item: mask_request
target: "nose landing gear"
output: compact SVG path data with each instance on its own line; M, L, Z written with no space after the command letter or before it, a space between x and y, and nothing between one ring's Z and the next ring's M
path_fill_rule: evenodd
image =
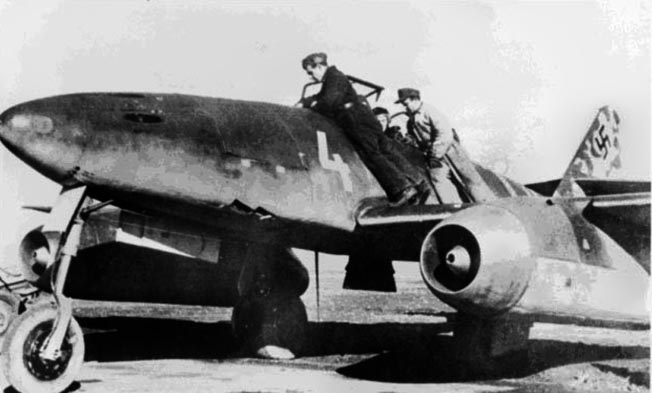
M87 201L85 187L68 189L64 188L49 216L43 231L53 231L65 234L54 253L53 263L46 268L52 270L51 288L55 304L42 304L34 306L11 322L3 342L0 357L0 364L8 382L18 391L33 393L57 393L67 388L78 374L84 359L84 340L82 330L72 316L72 300L63 294L65 283L72 258L76 255L79 245L83 221L80 213Z
M53 358L46 356L44 349L55 324L58 312L52 304L42 304L30 309L18 317L11 325L6 335L2 349L2 367L9 383L19 392L48 393L60 392L67 388L78 374L82 364L85 350L82 330L76 320L71 319L60 348L56 350Z

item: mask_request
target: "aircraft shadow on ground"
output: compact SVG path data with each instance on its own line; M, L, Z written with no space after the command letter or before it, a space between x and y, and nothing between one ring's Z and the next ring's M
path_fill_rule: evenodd
M482 368L475 367L473 359L459 360L451 335L441 334L451 331L451 324L411 324L392 323L358 324L334 322L312 323L309 328L311 333L303 357L370 354L362 360L359 356L352 357L352 364L337 369L338 373L352 378L385 382L406 383L428 383L465 382L498 378L514 378L523 377L551 368L568 364L615 359L637 359L650 357L650 348L642 346L628 346L622 347L584 344L547 340L530 340L528 348L529 360L524 362L517 358L502 367L488 371ZM228 322L207 323L141 318L81 318L80 322L86 331L86 360L102 362L165 359L203 359L207 360L246 357L246 354L240 353Z
M452 337L443 336L432 341L429 347L398 348L337 370L341 374L354 378L384 382L407 383L435 383L464 382L508 378L522 378L550 368L576 363L591 362L613 359L629 359L650 358L650 348L639 346L616 347L546 340L529 340L527 359L521 354L502 359L490 366L479 364L480 360L471 358L464 359L462 354L457 354Z

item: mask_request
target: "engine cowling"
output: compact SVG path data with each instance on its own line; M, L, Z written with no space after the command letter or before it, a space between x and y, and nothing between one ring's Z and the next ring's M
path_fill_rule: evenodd
M54 262L56 257L56 253L62 234L59 232L42 231L42 226L29 232L22 240L19 247L19 254L21 271L25 279L32 284L36 284L39 279Z
M441 222L426 237L422 245L420 263L422 277L431 291L442 300L457 309L474 315L489 316L506 311L519 301L527 287L534 265L534 260L531 243L525 227L519 218L511 212L499 206L482 205L469 208L456 214Z

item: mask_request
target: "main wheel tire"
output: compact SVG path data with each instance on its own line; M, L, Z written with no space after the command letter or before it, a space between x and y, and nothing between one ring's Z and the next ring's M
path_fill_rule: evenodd
M287 349L295 355L299 355L306 341L308 326L307 314L303 303L299 297L270 296L265 298L249 297L242 297L234 308L232 318L232 325L234 334L243 347L250 352L255 352L264 347L270 345Z
M3 371L9 383L17 390L21 392L38 393L58 393L64 390L73 382L79 371L83 362L85 349L83 333L79 325L73 317L71 321L62 344L61 355L58 359L52 361L41 358L39 352L44 342L53 328L57 312L53 305L43 304L30 309L18 317L9 327L2 348L0 358Z

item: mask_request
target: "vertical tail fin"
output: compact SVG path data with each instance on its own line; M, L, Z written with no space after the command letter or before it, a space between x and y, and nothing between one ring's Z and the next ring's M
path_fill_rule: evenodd
M579 196L584 194L573 180L591 178L604 179L609 177L613 170L621 168L619 134L620 119L616 111L606 105L605 107L600 108L588 131L565 172L563 177L554 193L554 196Z

